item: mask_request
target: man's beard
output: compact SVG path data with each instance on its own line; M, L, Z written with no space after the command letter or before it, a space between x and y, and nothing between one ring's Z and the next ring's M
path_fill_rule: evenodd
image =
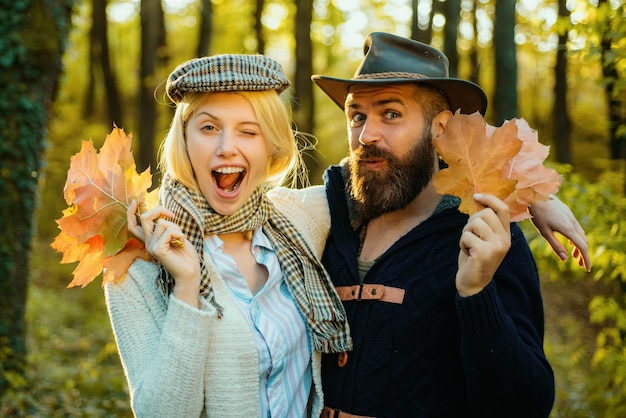
M363 146L352 152L349 159L351 184L351 195L355 202L355 207L362 220L366 222L383 214L405 208L428 185L434 173L434 166L435 152L431 142L430 130L425 129L422 135L405 159L401 160L397 158L388 151L381 150L374 145ZM371 171L361 167L359 161L369 158L381 158L385 160L387 165L383 170Z

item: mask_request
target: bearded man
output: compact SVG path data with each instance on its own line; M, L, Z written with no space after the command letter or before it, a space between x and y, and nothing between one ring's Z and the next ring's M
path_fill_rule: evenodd
M472 82L448 77L448 60L440 51L419 42L384 33L372 33L365 42L365 57L352 80L313 75L314 82L346 112L350 150L348 160L325 171L325 187L330 208L331 230L322 261L328 271L348 314L354 349L349 352L323 356L322 378L325 401L324 417L544 417L549 415L555 396L553 372L543 350L544 315L536 265L519 226L510 223L508 205L492 195L477 195L473 198L486 208L469 217L458 211L459 199L437 194L431 179L440 164L430 141L445 132L447 122L456 110L469 114L486 111L487 101L483 90Z

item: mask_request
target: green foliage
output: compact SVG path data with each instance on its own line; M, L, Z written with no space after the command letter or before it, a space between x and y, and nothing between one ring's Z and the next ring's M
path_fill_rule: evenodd
M64 289L69 280L71 267L55 263L56 255L45 242L40 244L33 260L32 283L30 287L26 318L29 325L28 338L29 354L27 358L27 371L24 377L15 376L14 386L0 407L0 417L132 417L126 383L106 311L102 288L93 285L83 289Z
M546 345L556 371L558 389L554 417L620 417L626 415L626 293L626 197L622 196L623 184L623 168L608 169L593 183L587 181L580 174L572 172L571 167L562 165L557 168L566 178L558 197L568 203L585 229L589 243L592 260L592 273L584 273L574 262L562 263L551 252L542 238L533 231L527 230L529 241L544 280L560 283L563 292L583 293L566 297L585 297L585 315L588 319L588 324L578 322L570 317L556 319L560 322L555 334L548 334ZM553 337L560 334L560 340Z
M83 289L83 295L70 290L32 287L29 299L28 319L31 326L29 346L38 348L29 355L30 368L29 372L31 391L35 392L38 403L31 408L36 408L38 416L122 416L128 413L129 403L125 380L121 368L119 359L103 304L102 289L96 286L92 290ZM34 309L37 319L30 316Z
M626 198L622 194L624 178L623 170L618 167L611 170L608 166L595 183L588 182L581 173L573 172L571 166L559 165L555 167L563 175L565 180L558 194L560 198L569 205L581 224L586 229L592 260L593 270L590 277L594 280L615 281L626 276L626 263L624 257L626 250ZM564 273L570 277L580 277L584 274L575 263L564 264L550 256L550 249L546 247L542 239L535 236L529 243L535 254L539 256L540 270L545 271L552 271L549 279L561 279Z

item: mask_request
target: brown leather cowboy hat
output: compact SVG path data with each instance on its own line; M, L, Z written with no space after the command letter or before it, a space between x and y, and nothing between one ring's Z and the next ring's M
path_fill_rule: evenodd
M367 37L364 43L364 58L352 79L344 79L318 75L313 75L311 79L336 103L343 109L345 101L351 86L358 84L367 84L371 85L397 83L426 83L437 87L446 94L453 112L460 108L462 113L469 114L479 111L483 116L487 107L487 99L483 90L477 85L469 81L449 77L449 65L448 58L441 52L435 48L417 41L387 33L374 32Z

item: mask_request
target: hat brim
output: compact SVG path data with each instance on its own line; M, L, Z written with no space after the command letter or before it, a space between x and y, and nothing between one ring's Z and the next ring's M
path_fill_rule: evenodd
M395 78L373 79L362 80L358 79L343 79L318 75L314 75L310 78L343 110L345 101L351 87L355 85L373 85L407 83L428 84L435 86L445 93L450 103L451 110L455 112L460 109L461 113L468 114L479 112L484 116L487 106L487 98L484 92L478 85L466 80L451 78Z

